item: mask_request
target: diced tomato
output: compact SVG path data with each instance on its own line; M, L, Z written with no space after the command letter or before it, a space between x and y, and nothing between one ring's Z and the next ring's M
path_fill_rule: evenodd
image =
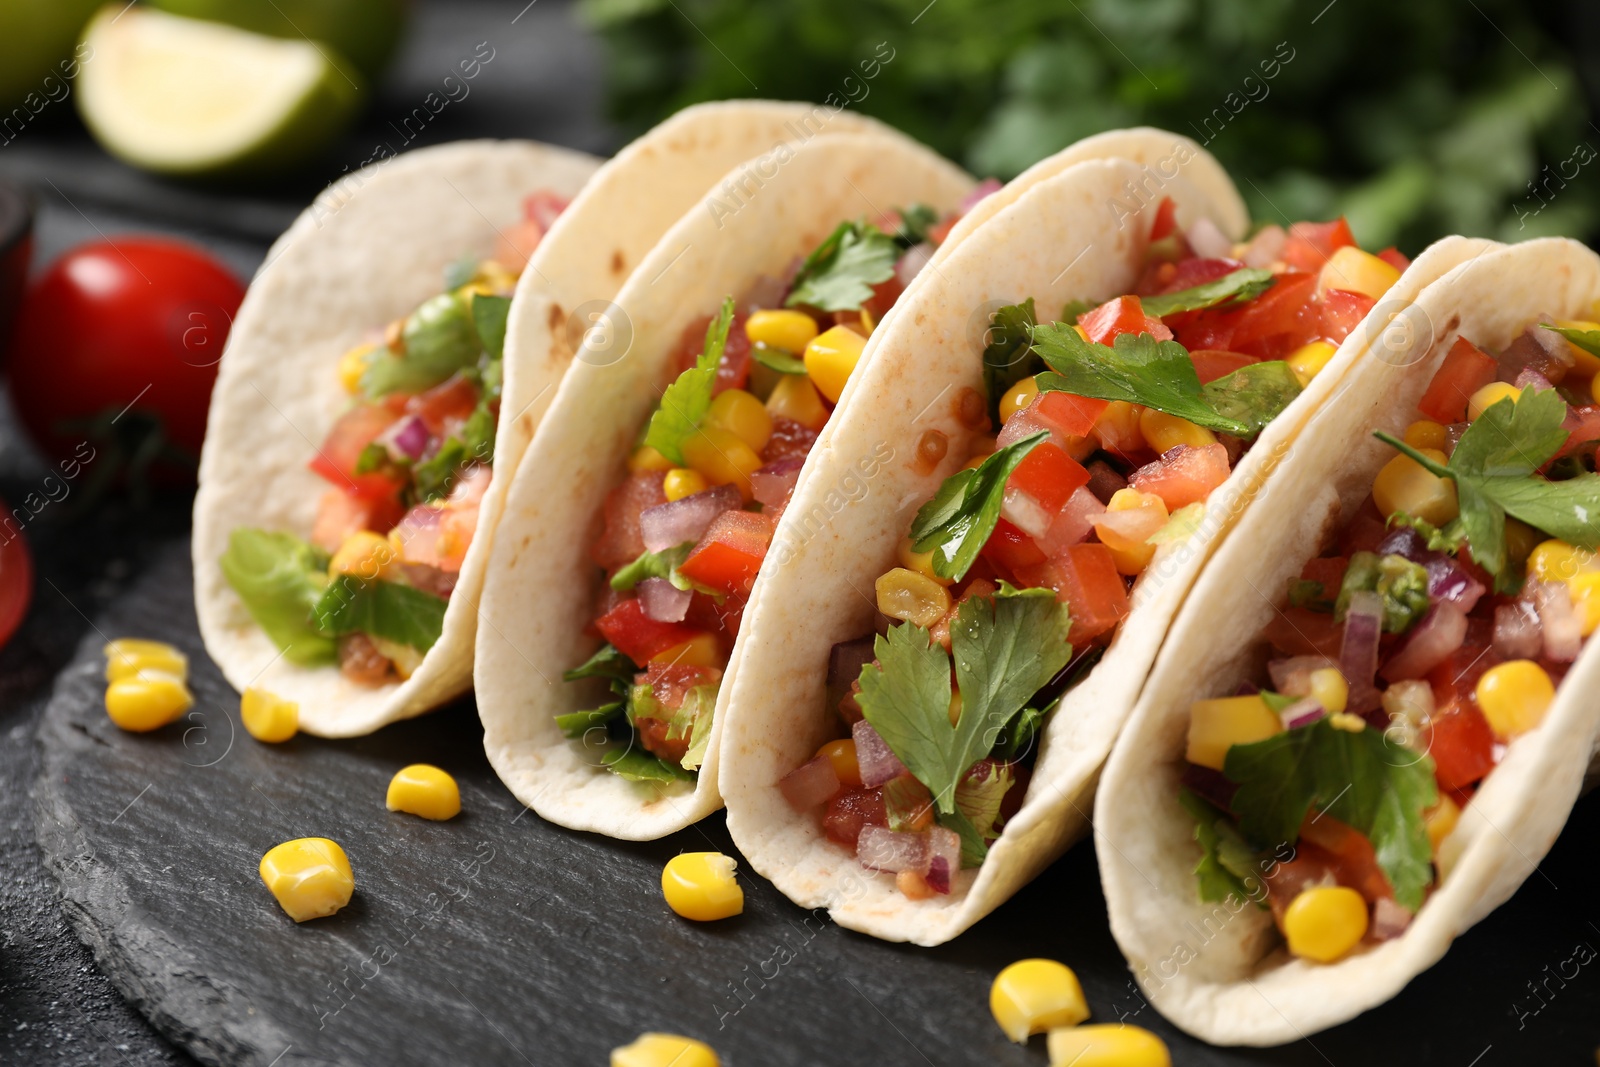
M1478 681L1487 670L1501 661L1501 657L1492 649L1492 621L1476 613L1469 617L1467 633L1462 644L1428 673L1427 679L1433 688L1436 706L1442 707L1453 702L1475 702L1474 694Z
M1060 555L1041 564L1019 569L1016 575L1027 587L1053 588L1059 600L1069 603L1071 618L1069 639L1073 645L1080 646L1113 629L1130 611L1126 582L1116 568L1111 552L1104 544L1082 543L1070 547Z
M1029 496L1049 515L1056 514L1076 489L1088 483L1087 470L1064 451L1047 440L1035 446L1016 467L1008 480L1007 485Z
M1193 503L1203 501L1219 486L1225 482L1229 474L1227 448L1219 443L1197 447L1178 444L1159 459L1134 471L1128 482L1133 488L1160 496L1170 512Z
M1194 287L1216 280L1242 268L1242 263L1232 259L1191 257L1176 263L1169 276L1165 277L1160 293L1171 293Z
M1331 868L1340 884L1357 890L1370 902L1393 897L1393 889L1378 863L1373 846L1368 838L1357 830L1325 813L1311 813L1304 821L1300 830L1301 846L1313 845L1325 852Z
M1440 787L1446 790L1460 789L1482 779L1493 768L1493 733L1486 719L1474 702L1455 700L1437 709L1423 733L1425 748L1434 761L1436 778Z
M312 544L330 553L336 551L346 538L352 534L364 530L385 533L399 521L402 513L401 505L395 496L381 498L357 495L337 489L330 489L321 496L310 539Z
M640 515L646 508L667 503L663 487L665 471L640 471L632 474L609 493L604 504L604 528L600 537L591 548L591 556L597 564L609 571L633 561L645 550L640 524Z
M829 801L823 819L824 830L829 839L840 844L855 848L862 830L865 825L887 825L886 808L881 788L842 791Z
M774 416L772 420L772 431L767 444L760 455L764 463L771 464L784 459L805 457L818 438L818 432L794 420L781 416Z
M1341 588L1344 576L1349 564L1349 558L1342 556L1312 558L1304 565L1300 576L1302 580L1320 583L1328 600L1334 599Z
M1447 425L1465 420L1469 398L1479 389L1497 379L1498 369L1495 359L1474 345L1464 337L1459 337L1451 347L1418 404L1418 409L1429 419Z
M931 226L927 232L929 242L936 247L942 245L955 225L959 222L959 216L951 216Z
M1204 384L1215 380L1259 361L1256 357L1231 351L1212 349L1202 349L1189 352L1200 381Z
M681 737L669 738L670 722L662 718L641 715L635 718L634 723L641 746L650 753L672 764L680 764L687 752L691 739L691 732L685 731Z
M720 601L710 595L696 591L691 600L683 623L697 629L718 634L727 650L731 650L732 639L737 633L746 601L744 597L730 596Z
M994 560L1009 573L1016 574L1020 569L1041 564L1046 560L1045 554L1029 536L1003 518L998 520L995 529L981 551L985 555Z
M1338 547L1339 553L1348 557L1359 551L1374 551L1388 533L1387 523L1369 496L1354 516L1339 532Z
M1211 309L1168 317L1168 322L1179 341L1192 351L1199 349L1229 350L1265 359L1280 358L1318 336L1321 332L1318 310L1313 302L1317 278L1315 274L1289 272L1277 276L1271 288L1241 307L1229 309Z
M1173 232L1176 226L1175 212L1176 208L1175 204L1171 197L1163 197L1159 204L1149 237L1152 242L1161 240Z
M1331 290L1324 293L1320 301L1320 318L1322 338L1337 345L1343 342L1358 326L1375 305L1375 300L1363 294L1342 290Z
M311 470L337 487L356 495L382 499L392 497L401 484L382 472L354 473L362 450L397 419L395 413L383 405L360 404L344 414L337 420L309 465Z
M734 315L724 349L718 364L713 392L718 393L731 388L743 389L748 381L751 362L751 346L745 330L746 313L742 309Z
M1318 272L1337 249L1356 244L1346 220L1342 217L1328 223L1298 222L1290 226L1287 240L1279 257L1293 270Z
M1263 635L1272 647L1287 656L1320 655L1335 659L1339 657L1343 636L1343 625L1335 622L1333 614L1316 612L1306 608L1289 606L1279 611L1264 629Z
M524 217L537 223L547 231L559 216L569 205L569 201L551 190L539 190L525 197L523 204Z
M1061 434L1076 437L1085 437L1090 433L1099 417L1108 407L1107 401L1056 391L1038 393L1031 405L1035 416Z
M720 679L722 673L719 669L675 664L651 663L636 678L636 683L650 686L654 700L664 708L675 710L681 707L685 696L689 690L699 685L716 684Z
M405 411L420 417L434 436L443 438L471 415L479 400L479 391L476 385L459 373L439 385L407 399Z
M1561 427L1568 431L1568 438L1553 458L1558 459L1577 451L1583 446L1600 438L1600 405L1588 405L1574 408L1570 406Z
M904 289L904 287L897 274L873 286L873 296L863 303L863 311L870 315L875 323L880 322L897 301Z
M1078 322L1092 342L1110 345L1118 335L1129 333L1149 333L1159 340L1172 339L1172 331L1159 320L1144 315L1140 299L1136 296L1124 295L1107 302L1081 316Z
M702 539L679 568L681 574L702 585L727 594L748 595L771 541L775 525L768 516L751 512L727 511L716 517Z
M1402 273L1409 268L1411 262L1410 258L1400 253L1395 247L1391 246L1377 253L1377 257L1395 268Z
M646 616L640 600L635 596L622 601L604 615L597 619L595 625L604 638L636 663L646 663L651 657L697 636L697 631L683 624L658 622Z
M1337 879L1332 866L1331 857L1317 846L1306 843L1296 846L1294 856L1289 860L1276 863L1267 878L1268 902L1275 920L1281 928L1284 913L1292 901L1305 889L1313 886L1329 884Z

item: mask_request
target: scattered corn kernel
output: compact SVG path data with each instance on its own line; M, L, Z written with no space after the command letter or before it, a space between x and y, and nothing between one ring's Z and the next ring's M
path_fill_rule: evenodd
M1441 424L1430 420L1418 420L1408 426L1403 435L1404 442L1414 448L1435 450L1443 453L1449 442L1449 433L1447 428Z
M365 580L391 577L398 567L400 555L387 537L368 530L361 530L347 536L328 564L330 578L345 574Z
M1441 793L1437 804L1423 815L1433 854L1437 854L1442 843L1457 826L1462 810L1451 797Z
M1259 695L1200 700L1191 706L1186 755L1189 762L1222 771L1228 749L1234 745L1251 743L1269 738L1283 731L1282 722Z
M695 470L684 468L673 468L667 472L663 484L663 491L668 501L675 501L704 491L708 488L708 484L703 476Z
M1538 544L1527 557L1527 573L1530 578L1548 582L1568 582L1584 571L1597 570L1595 554L1557 539L1549 539Z
M721 667L721 652L715 635L710 633L702 633L660 652L650 658L650 663L657 663L708 668Z
M841 784L859 789L862 783L855 743L850 737L825 743L815 754L828 757L834 771Z
M344 850L334 841L324 838L301 838L282 843L269 850L260 860L260 874L266 886L286 913L297 923L333 914L349 903L354 889L353 873Z
M1532 730L1540 724L1554 699L1554 686L1547 672L1535 662L1523 659L1506 662L1492 667L1481 676L1475 688L1476 700L1498 739L1505 741Z
M786 418L799 423L814 431L820 432L828 419L828 410L809 375L785 375L777 382L767 400L766 407L773 418Z
M718 852L681 853L668 861L662 872L662 890L667 903L679 916L696 921L712 921L742 914L745 897L735 877L736 862L733 858Z
M1139 428L1144 439L1151 449L1160 455L1179 445L1202 447L1216 443L1216 437L1210 430L1178 417L1170 415L1152 408L1146 408L1139 417Z
M1569 594L1579 618L1580 631L1585 638L1595 633L1600 627L1600 572L1585 572L1568 581Z
M1468 421L1476 421L1486 410L1502 400L1509 399L1515 402L1520 395L1520 391L1513 384L1497 381L1488 384L1475 391L1468 400Z
M1399 511L1441 527L1457 517L1458 507L1455 483L1449 479L1438 477L1407 455L1399 455L1390 460L1378 473L1373 483L1373 496L1375 504L1386 518ZM1418 449L1422 453L1442 465L1447 459L1443 452L1430 449Z
M147 732L158 729L176 720L193 705L194 699L180 676L166 672L147 670L109 684L104 698L108 715L119 728L132 732Z
M791 309L766 309L753 312L745 323L746 336L752 344L762 344L797 355L805 351L806 346L818 333L818 327L814 319L806 313Z
M1303 389L1326 367L1337 351L1337 346L1327 341L1312 341L1299 348L1286 357L1285 361Z
M1119 1023L1052 1029L1047 1039L1047 1048L1051 1067L1171 1067L1170 1052L1159 1038L1144 1029Z
M1035 378L1031 376L1023 378L1011 386L1002 397L998 407L1000 420L1002 424L1018 411L1032 403L1039 391Z
M360 379L377 355L377 346L370 344L362 344L349 349L339 360L337 371L340 382L345 391L353 395L360 392Z
M758 453L766 447L772 431L772 417L760 399L745 390L729 388L716 395L704 421L706 425L717 426L730 432L748 445L751 450Z
M702 427L684 441L682 447L684 459L712 485L732 484L738 487L746 501L753 498L753 489L750 476L764 464L761 458L746 442L733 433L720 427L707 425Z
M1054 960L1036 958L1018 961L1004 968L991 985L990 1006L995 1020L1010 1040L1025 1044L1030 1035L1044 1032L1052 1028L1076 1026L1090 1015L1079 980L1070 968Z
M875 582L876 601L879 611L892 618L903 620L924 628L930 628L947 614L951 605L950 595L944 586L922 574L902 567L896 567L881 575Z
M686 1037L662 1033L644 1033L630 1045L612 1050L609 1067L720 1067L720 1062L715 1052L706 1044Z
M150 640L123 638L109 641L102 649L107 660L106 678L109 683L131 677L143 670L153 670L175 675L187 681L188 665L186 656L178 649L167 643Z
M914 549L914 544L908 537L901 542L898 554L898 560L903 568L918 573L943 586L954 585L954 579L941 577L934 571L932 563L933 551L919 552Z
M298 731L298 704L259 688L250 687L245 689L241 697L241 720L247 732L257 740L269 743L278 743L290 740Z
M1316 886L1301 891L1291 902L1283 916L1283 928L1289 951L1297 957L1325 963L1336 961L1350 952L1367 932L1368 908L1365 900L1356 890L1343 886Z
M1331 714L1344 713L1348 698L1348 685L1342 673L1336 668L1322 668L1311 672L1309 676L1310 694Z
M1573 373L1580 377L1591 377L1600 376L1600 358L1593 355L1586 350L1569 341L1568 348L1574 359ZM1581 320L1558 320L1553 320L1553 325L1563 328L1591 332L1600 331L1600 323Z
M460 813L461 808L459 788L452 776L438 767L425 764L414 764L403 768L393 776L387 790L386 805L389 811L400 811L437 821L447 820Z
M1319 275L1317 286L1318 297L1330 289L1359 293L1375 301L1380 299L1400 277L1400 271L1392 265L1350 244L1336 250L1324 265Z
M833 403L837 403L864 350L866 339L860 334L844 326L834 326L811 340L805 347L804 360L808 374L820 393Z

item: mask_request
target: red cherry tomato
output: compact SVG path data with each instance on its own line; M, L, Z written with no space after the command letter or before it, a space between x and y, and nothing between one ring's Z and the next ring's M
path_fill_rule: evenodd
M33 586L33 572L31 556L20 532L10 520L0 523L0 648L5 645L21 623L31 601ZM0 515L9 515L9 509L0 501Z
M60 257L31 285L19 314L14 344L8 359L12 393L19 416L33 438L56 459L70 455L90 434L66 424L111 418L130 407L158 416L168 441L196 456L203 438L209 398L232 320L245 290L227 269L199 248L172 240L142 237L121 237L79 246Z

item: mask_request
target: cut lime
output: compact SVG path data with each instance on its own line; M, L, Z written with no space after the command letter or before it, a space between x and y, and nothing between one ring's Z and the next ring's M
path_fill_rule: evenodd
M249 31L285 38L307 38L330 43L336 51L334 58L347 57L364 73L366 82L376 81L396 49L405 27L408 4L403 0L146 0L147 5L174 14L226 23Z
M135 166L166 173L197 176L231 173L265 174L284 170L323 149L354 116L361 90L351 74L329 57L326 45L281 39L116 3L103 8L85 30L84 43L93 51L82 67L77 101L84 120L105 148Z

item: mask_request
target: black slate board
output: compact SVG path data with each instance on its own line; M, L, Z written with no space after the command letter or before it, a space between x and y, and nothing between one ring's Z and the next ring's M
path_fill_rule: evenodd
M1600 803L1586 799L1550 858L1513 901L1460 941L1447 959L1393 1002L1352 1023L1280 1050L1212 1050L1174 1031L1138 998L1107 929L1092 848L1080 846L1002 909L951 945L931 950L878 943L792 906L762 881L745 875L746 915L720 924L694 925L672 916L659 895L660 865L679 850L732 849L720 816L657 843L629 844L563 831L524 811L489 771L470 701L351 743L302 738L278 747L256 744L237 724L237 698L201 651L192 613L186 542L162 550L141 578L100 616L60 679L40 729L43 768L36 792L38 837L63 892L66 915L121 991L168 1036L205 1062L230 1064L415 1063L604 1064L608 1050L651 1028L708 1039L730 1067L775 1064L1042 1064L1042 1037L1025 1050L1004 1041L986 1009L991 976L1009 961L1038 954L1062 959L1079 971L1097 1022L1123 1018L1159 1032L1180 1064L1368 1062L1465 1065L1589 1060L1600 1037L1600 972L1591 964L1600 934L1594 923L1592 843L1600 829ZM124 634L170 639L190 651L197 706L190 719L148 736L122 734L103 715L100 642ZM280 912L256 876L259 855L281 839L329 835L346 846L358 879L355 901L337 916L298 927ZM437 825L384 810L384 787L395 768L420 759L443 765L462 783L464 815Z

